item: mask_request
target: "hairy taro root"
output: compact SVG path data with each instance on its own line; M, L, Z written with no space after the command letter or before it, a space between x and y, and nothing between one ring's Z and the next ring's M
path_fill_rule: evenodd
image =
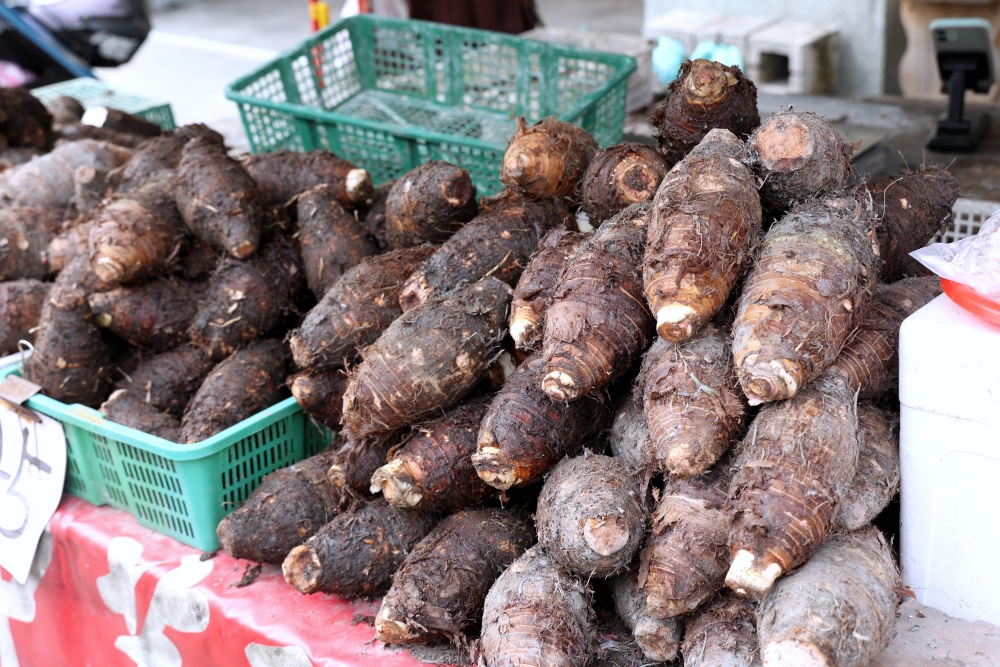
M377 252L376 246L364 231L362 224L336 201L331 193L321 187L304 193L298 198L297 209L299 246L308 286L317 299L321 299L345 272Z
M328 197L335 200L344 208L353 209L369 201L374 195L374 188L369 173L325 150L315 150L305 154L288 151L278 151L245 157L242 162L244 168L257 184L265 203L274 206L288 205L298 194L320 187L324 189Z
M139 286L117 288L109 291L93 293L88 297L95 323L100 327L105 328L135 346L159 352L165 352L189 341L188 329L197 311L197 301L204 292L204 286L177 280L159 279Z
M18 348L18 341L24 339L31 340L32 336L31 332L39 322L42 310L52 285L33 279L24 279L14 281L0 282L0 356L15 353Z
M663 617L651 612L647 603L647 596L638 584L639 571L634 569L616 576L612 581L612 589L616 612L632 632L634 638L646 659L658 662L675 660L679 649L683 626L679 619Z
M519 117L517 131L508 146L501 164L500 180L509 190L528 200L552 197L578 201L581 180L599 148L595 138L578 126L549 117L529 126L523 117Z
M293 396L302 408L303 413L313 418L330 429L338 429L342 413L342 399L348 383L347 373L338 368L313 368L297 373L289 379L289 386Z
M621 143L598 152L590 164L582 180L582 208L589 218L592 225L598 226L631 204L652 200L668 170L668 166L661 155L652 147L639 143Z
M102 170L110 170L119 167L131 157L132 150L102 141L84 139L61 144L50 152L0 174L0 199L17 206L65 208L71 204L75 193L74 175L78 167L87 166Z
M692 613L685 621L684 641L681 647L685 667L761 667L757 636L757 617L752 601L727 590L709 603Z
M180 421L174 416L159 410L143 400L141 392L123 389L119 389L112 393L108 400L100 406L100 411L108 420L172 442L178 442L180 438Z
M396 249L426 243L441 243L461 228L463 224L474 218L477 212L476 189L468 173L455 165L441 161L432 161L415 168L396 181L386 200L386 235L390 248Z
M181 418L186 407L212 369L214 364L205 351L192 345L186 345L177 349L154 356L140 362L134 371L130 371L126 383L121 384L137 395L154 408Z

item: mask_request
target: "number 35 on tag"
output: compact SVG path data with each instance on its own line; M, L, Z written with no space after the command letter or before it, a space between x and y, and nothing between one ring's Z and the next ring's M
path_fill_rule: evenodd
M0 406L0 565L9 572L15 580L22 584L26 581L41 534L58 505L62 495L67 459L65 434L61 423L41 414L41 422L37 423Z

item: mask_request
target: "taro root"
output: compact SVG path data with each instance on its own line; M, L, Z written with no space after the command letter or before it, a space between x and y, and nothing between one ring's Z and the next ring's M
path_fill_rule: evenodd
M84 291L71 285L57 283L50 291L41 313L34 343L34 353L25 363L24 378L41 386L44 395L64 403L79 403L96 409L108 395L111 361L105 344L97 327L91 323L89 305Z
M596 633L596 625L591 607L591 593L579 578L563 570L540 544L527 551L499 576L485 598L481 636L479 645L480 661L488 667L520 667L528 665L571 667L585 667L591 664Z
M59 140L64 142L69 141L91 140L105 142L126 148L135 149L144 142L146 138L140 135L125 133L77 122L61 126L57 133Z
M638 479L624 462L617 459L585 452L581 457L563 459L547 478L538 501L536 516L539 543L568 570L586 576L608 577L627 568L645 536L647 512Z
M654 126L659 148L670 166L682 160L712 129L726 129L742 140L750 135L761 123L757 108L757 91L754 83L746 78L737 66L728 66L702 59L683 63L676 79L670 84L668 97L656 108L650 119Z
M105 328L135 346L158 352L166 352L189 341L188 329L197 312L197 301L204 292L204 286L178 280L160 279L140 286L117 288L109 291L90 294L89 300L95 323L100 327Z
M839 503L835 520L837 526L846 530L857 530L871 523L889 504L898 491L900 482L899 429L899 413L886 411L863 402L858 408L858 463L853 479L843 500Z
M621 400L608 433L608 444L613 455L623 461L638 475L652 469L655 458L643 409L642 395L634 389Z
M386 210L387 200L395 181L389 181L376 188L370 204L365 215L364 221L369 234L375 241L381 253L389 248L386 224Z
M343 492L328 481L327 472L336 454L334 450L327 450L302 461L268 474L240 507L221 520L216 531L222 548L231 556L259 562L281 564L292 549L302 544L339 514L345 499Z
M612 580L614 602L617 613L630 629L645 658L657 662L674 660L679 650L683 626L679 619L662 617L650 612L646 600L646 595L638 585L639 570L633 569L617 576Z
M730 482L728 466L720 464L707 473L687 479L668 478L652 519L652 530L640 554L639 586L645 597L647 615L653 618L674 618L694 610L724 587L726 573L730 563L728 543L729 517L724 509Z
M53 126L57 126L77 122L81 120L85 111L84 107L77 99L67 95L61 95L52 100L46 105L46 109L51 116Z
M761 209L753 174L738 159L741 148L739 140L728 130L713 130L666 176L654 200L649 222L643 268L645 296L657 320L657 330L661 338L680 343L691 337L722 308L759 239L761 226Z
M371 596L384 594L390 587L392 576L414 546L427 535L437 522L437 515L408 509L395 508L382 499L365 503L332 519L303 544L293 549L284 560L282 567L285 580L304 594L322 592L345 596Z
M352 209L364 204L374 196L374 190L370 175L366 170L359 168L328 151L315 150L308 153L278 151L245 157L242 163L248 174L256 181L265 202L273 206L285 206L299 194L318 187L324 188L328 197L336 200L343 208Z
M174 267L174 272L184 279L190 281L202 281L208 278L216 269L222 258L220 253L210 246L200 241L192 240L188 245L186 249L182 250Z
M108 291L118 287L118 285L101 281L93 269L90 261L86 254L82 254L73 259L56 277L55 283L80 289L86 297L96 292ZM90 313L88 307L88 319Z
M488 371L506 334L506 318L510 295L509 287L492 277L475 283L463 285L404 314L392 323L378 339L364 351L364 362L354 370L344 400L343 431L349 439L359 440L370 435L389 432L414 423L452 405L469 393Z
M733 561L726 578L726 585L742 595L763 596L779 576L806 561L823 541L832 527L838 506L844 499L855 475L858 456L858 440L854 390L837 376L825 376L791 399L765 406L759 413L736 451L736 468L726 508L732 519L730 530L730 549Z
M52 140L52 116L39 99L24 87L5 87L0 90L0 132L7 145L14 147L32 147L44 150L48 148Z
M603 391L570 403L554 400L542 392L537 379L542 366L542 360L535 354L523 362L495 396L478 429L478 446L471 459L480 478L491 486L503 491L536 483L564 457L579 454L585 446L597 444L611 420L610 401Z
M680 345L658 339L644 357L641 371L635 385L642 391L645 421L648 426L652 458L642 467L649 466L678 478L701 474L710 468L729 447L743 426L745 407L734 370L727 332L708 324L695 337Z
M349 441L343 445L331 462L327 475L328 480L345 494L345 497L358 498L369 494L371 476L387 461L388 453L401 442L397 433L387 437L369 439L359 443Z
M141 117L117 109L97 106L86 109L81 119L84 124L121 133L147 137L153 137L161 135L163 131L162 127Z
M106 142L91 140L81 140L61 144L50 152L4 172L0 178L0 198L16 206L65 208L71 204L74 196L74 175L78 167L89 166L104 170L110 170L120 166L131 156L131 150Z
M74 174L74 191L73 204L78 212L89 212L98 207L109 194L110 186L108 180L109 171L89 166L82 166L77 168Z
M197 138L184 145L177 173L176 205L184 221L193 234L204 242L228 253L238 259L245 259L256 252L260 244L264 218L264 209L261 196L256 184L237 161L229 157L224 146L205 138Z
M371 493L382 493L386 500L394 506L440 512L450 512L479 506L495 495L495 491L478 477L470 456L475 452L480 422L490 406L492 394L467 400L450 409L437 418L414 426L409 436L400 447L390 451L387 464L376 470L371 479Z
M334 368L313 368L298 373L289 379L289 386L292 394L302 408L303 413L313 418L330 429L338 429L342 413L342 400L348 381L347 375L343 370Z
M32 336L31 330L38 324L44 304L52 285L31 278L0 283L0 357L18 351L18 341L24 339L31 340Z
M546 314L543 350L544 365L540 381L546 394L556 400L571 401L591 393L626 372L651 343L655 335L655 320L647 308L642 290L641 266L650 204L633 205L605 223L583 243L564 269Z
M534 543L534 535L527 521L499 508L457 512L440 523L412 549L393 578L393 584L383 601L375 620L376 638L387 644L424 643L449 640L457 644L464 640L466 631L479 625L485 598L498 576Z
M183 442L194 443L204 440L277 403L285 397L284 386L288 356L287 348L278 340L264 340L243 348L216 366L208 375L189 403L183 415L181 437Z
M756 173L759 179L761 203L765 211L777 216L795 205L820 196L829 195L843 189L851 172L849 157L854 147L847 146L830 123L814 113L788 110L773 115L760 126L747 141L744 160Z
M508 205L483 214L475 218L446 241L426 261L423 266L409 277L400 293L400 306L405 311L426 302L432 295L448 291L464 280L473 282L488 276L495 278L512 286L516 283L543 236L553 227L570 224L573 219L559 200L549 199L543 201Z
M833 362L868 308L876 277L877 262L871 234L874 223L871 202L848 197L829 197L814 200L793 209L769 230L745 284L733 328L733 354L739 379L751 405L790 398L808 382L823 373Z
M174 416L161 411L144 401L139 391L120 389L112 393L108 400L100 406L100 411L108 420L172 442L178 442L180 438L180 421Z
M779 582L763 601L758 610L758 628L761 658L765 665L794 665L804 667L864 667L883 651L892 639L898 602L899 575L890 549L882 535L873 527L835 536L825 543L802 569Z
M297 201L297 214L299 234L299 245L308 285L317 299L321 299L345 272L377 252L377 248L365 232L360 222L340 205L326 189L318 188L303 193Z
M94 222L93 218L82 215L80 219L51 239L44 253L44 261L49 271L54 274L58 274L64 269L78 256L86 256L89 264L89 234Z
M652 147L639 143L621 143L601 151L595 155L583 178L582 185L582 208L589 218L592 225L596 227L632 204L652 200L669 168L661 155Z
M757 637L757 618L752 601L727 590L712 601L689 615L685 621L684 641L681 647L685 667L761 667Z
M367 258L344 274L328 291L302 322L301 326L289 335L289 342L296 364L303 368L318 366L339 366L356 361L361 349L375 342L385 329L403 313L399 305L399 293L403 283L434 251L435 246L421 245Z
M126 386L133 393L142 397L143 401L157 409L178 417L182 416L189 401L195 394L214 365L205 351L190 344L177 349L157 355L140 362L134 370L130 371Z
M519 279L514 290L509 321L510 334L519 350L528 351L538 351L541 347L546 312L550 304L556 284L566 263L587 237L584 233L569 231L563 228L554 228L542 238Z
M893 283L906 276L927 275L927 270L908 253L926 246L934 236L950 226L954 217L952 209L959 195L959 182L947 171L933 165L902 176L888 175L878 176L863 185L874 202L877 219L876 234L879 247L879 256L882 261L879 277L884 283Z
M109 175L109 181L118 193L126 193L142 186L145 182L165 173L174 173L178 170L184 146L194 138L201 138L208 142L222 146L224 143L221 135L202 124L193 124L180 127L172 133L145 139L137 148L133 155L120 169Z
M184 233L184 228L174 200L176 179L169 177L150 182L133 192L102 207L96 214L95 221L89 232L89 255L94 269L100 279L107 282L128 283L145 281L162 272L176 259Z
M0 281L6 281L24 279L44 279L50 271L46 251L56 232L56 215L53 209L13 207L14 208L0 208Z
M244 345L264 336L277 335L285 331L287 318L293 309L294 301L302 289L303 273L299 264L300 258L291 245L281 234L276 234L265 242L259 254L243 261L227 257L212 276L189 331L193 342L209 351L213 359L220 360Z
M509 190L528 200L534 200L553 197L575 202L579 200L580 184L587 169L600 147L591 135L578 126L549 117L529 126L523 117L519 117L517 131L507 147L501 166L500 180Z
M455 165L441 161L432 161L415 168L396 181L389 194L386 203L386 234L389 247L395 249L426 243L440 243L446 240L467 222L475 217L477 211L476 190L468 173Z

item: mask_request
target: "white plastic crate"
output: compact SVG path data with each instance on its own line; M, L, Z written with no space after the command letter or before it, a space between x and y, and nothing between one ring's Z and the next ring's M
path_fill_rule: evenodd
M839 40L837 27L797 21L785 20L750 34L748 51L744 56L749 76L760 91L778 94L828 94L836 91L839 67Z
M981 227L996 211L1000 210L1000 202L989 201L966 198L959 198L953 207L954 215L954 221L952 227L935 237L931 243L951 243L979 233Z
M779 18L775 16L749 15L731 15L717 22L705 25L696 35L697 42L710 42L736 46L740 51L741 55L746 63L750 49L750 39L752 35L778 22Z
M644 19L642 32L644 37L654 39L662 36L669 37L679 40L684 46L685 54L691 54L698 42L698 36L700 32L720 23L725 19L725 15L711 12L679 9L654 17Z
M521 34L522 37L553 43L565 44L589 49L626 55L636 59L637 69L629 78L627 86L626 112L630 113L647 107L653 101L653 91L654 77L652 69L652 51L655 45L652 41L639 36L613 33L582 31L561 28L541 27Z

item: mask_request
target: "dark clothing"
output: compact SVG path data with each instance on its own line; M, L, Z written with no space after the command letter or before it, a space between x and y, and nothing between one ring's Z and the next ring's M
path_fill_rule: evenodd
M409 0L410 18L516 34L533 29L536 25L537 19L533 0Z

